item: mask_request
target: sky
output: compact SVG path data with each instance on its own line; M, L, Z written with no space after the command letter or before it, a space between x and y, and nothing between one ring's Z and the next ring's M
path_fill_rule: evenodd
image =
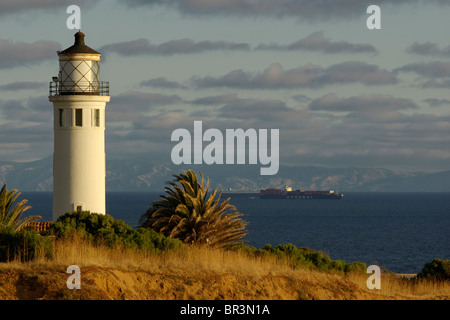
M81 31L86 34L85 43L102 54L100 80L110 82L111 101L106 105L106 159L138 158L148 159L149 163L171 162L171 151L176 143L171 141L172 132L181 127L193 132L194 121L202 121L204 129L279 129L279 160L281 165L304 166L386 168L395 170L432 172L450 169L450 41L447 35L450 28L450 0L357 0L99 0L95 1L57 0L0 0L0 160L31 161L51 156L53 151L53 108L48 99L48 84L58 72L58 58L56 52L72 46L76 30L67 29L66 22L70 15L65 11L70 4L81 8ZM369 4L381 7L381 30L369 30L365 21L371 16L366 11Z

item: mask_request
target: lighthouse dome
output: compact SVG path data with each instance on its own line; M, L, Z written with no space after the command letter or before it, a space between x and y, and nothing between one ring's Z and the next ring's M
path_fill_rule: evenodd
M80 31L74 34L75 40L74 45L58 53L61 54L100 54L100 53L93 49L87 46L84 39L85 38L85 34Z

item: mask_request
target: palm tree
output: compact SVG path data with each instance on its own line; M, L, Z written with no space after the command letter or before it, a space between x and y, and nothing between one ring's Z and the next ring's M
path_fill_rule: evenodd
M21 214L32 207L26 206L27 200L23 200L13 206L17 198L21 193L14 189L15 190L8 191L5 183L0 192L0 230L12 229L13 231L17 231L21 229L25 224L31 221L37 220L41 218L41 216L30 216L20 221Z
M191 169L179 175L173 175L176 179L168 184L172 187L165 187L166 195L160 200L154 202L140 219L139 223L141 227L151 228L167 236L179 239L188 244L207 244L216 247L226 247L242 239L247 232L244 227L249 224L240 218L243 214L239 213L236 207L230 204L228 199L220 203L221 191L220 191L217 199L215 199L218 192L215 189L208 197L209 185L209 179L205 182L201 173L201 183L199 183L197 176Z

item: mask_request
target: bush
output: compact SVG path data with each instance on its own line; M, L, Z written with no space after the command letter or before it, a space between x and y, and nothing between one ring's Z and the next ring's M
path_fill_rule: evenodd
M101 243L111 247L118 245L128 248L138 248L148 250L168 250L176 248L182 245L181 241L175 239L169 238L157 233L156 231L142 228L135 230L123 221L114 219L111 215L98 214L87 211L68 213L58 218L52 228L53 233L59 238L71 236L73 233L77 233L84 238L96 243Z
M422 270L418 275L417 277L420 278L430 279L443 280L450 280L450 260L447 260L435 259L425 264Z
M143 228L139 228L135 233L133 240L137 247L146 250L159 250L163 251L170 250L182 247L183 243L180 240L167 237L157 232L152 229Z
M119 242L126 246L130 243L134 233L133 229L120 220L115 220L112 216L92 213L92 214L88 211L68 213L58 218L53 226L53 232L58 238L67 237L75 233L76 233L89 240L102 242L109 246L112 246L119 243Z
M53 251L53 240L49 237L40 236L37 232L23 231L15 232L12 230L4 230L0 232L0 262L5 262L14 260L29 261L40 256L44 256L48 258L52 257Z
M242 243L236 245L231 249L238 251L243 252L251 256L264 256L273 255L280 259L288 259L291 266L295 268L300 267L309 268L324 271L336 271L346 273L355 271L360 272L366 272L367 267L365 263L359 262L347 263L342 260L333 260L321 252L305 247L298 248L292 244L279 245L272 247L269 243L259 250Z
M359 272L366 273L367 269L367 265L365 263L361 262L354 262L350 263L347 263L344 268L344 272L346 273L353 272Z

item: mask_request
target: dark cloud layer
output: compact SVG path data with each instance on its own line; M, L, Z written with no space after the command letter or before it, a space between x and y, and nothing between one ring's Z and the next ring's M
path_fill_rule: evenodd
M420 86L424 88L429 88L446 89L450 89L450 79L441 79L439 80L435 79L431 79L421 84Z
M332 94L328 94L311 102L309 106L310 110L335 111L343 112L352 111L360 112L369 111L379 112L383 110L393 110L414 109L418 109L418 105L409 99L402 98L398 98L388 95L375 94L355 96L348 98L341 98L333 92Z
M396 75L388 70L382 69L375 65L354 61L336 64L326 68L316 65L309 64L298 68L288 70L284 70L280 64L276 63L272 64L262 72L255 74L243 71L242 69L234 70L223 76L217 77L195 77L191 80L194 85L199 88L218 87L226 87L246 89L271 89L306 88L320 88L327 85L353 83L359 83L370 86L373 85L380 85L393 84L397 82Z
M175 81L171 81L163 77L159 77L157 78L152 79L144 81L143 81L139 84L142 86L148 86L157 88L172 89L188 89L188 87L181 84Z
M51 59L55 59L57 50L60 50L60 44L52 41L48 41L40 40L33 43L15 42L8 40L4 40L0 39L0 69L7 69L22 66L27 66L41 63L43 61Z
M51 119L52 115L52 108L48 101L48 96L37 96L39 97L34 97L23 100L0 100L0 116L1 120L16 122L30 122L43 123L47 122Z
M448 99L442 99L432 98L429 98L422 100L430 105L429 106L433 107L437 107L445 105L449 105L450 107L450 100Z
M247 16L261 16L282 17L289 16L298 18L302 20L333 19L351 18L364 16L369 5L376 4L380 6L394 6L420 4L426 4L449 5L449 1L443 0L379 0L375 2L368 0L324 0L320 1L304 0L282 0L278 1L272 0L122 0L127 6L132 7L152 6L155 5L175 8L180 12L184 14L197 15L224 15Z
M63 10L71 5L77 5L85 9L93 5L99 1L97 0L28 0L30 1L24 0L20 1L18 0L2 0L0 3L0 16L10 14L14 14L28 12L36 10L43 10L47 11L50 10L54 11L59 10L57 11Z
M130 91L118 95L112 98L110 103L108 103L108 111L107 120L112 122L131 121L135 121L141 118L143 114L154 110L156 107L170 105L182 102L182 98L177 95L168 95L156 93L148 93L137 91Z
M225 119L231 119L240 120L244 119L247 124L253 120L258 121L266 126L279 126L286 123L300 120L305 117L305 114L287 106L285 102L277 99L263 99L248 98L244 99L237 99L234 101L226 104L220 108L218 116Z
M285 46L277 44L261 44L255 49L260 50L275 50L290 51L299 50L320 52L328 54L351 53L370 53L374 54L378 52L372 44L356 44L345 41L333 41L325 37L323 31L319 31L313 33L308 36L293 43Z
M440 48L438 44L432 43L431 42L419 43L415 42L411 46L407 48L407 52L413 54L415 54L425 56L438 56L449 57L450 55L450 46L444 48Z
M220 41L212 41L206 40L197 42L190 39L171 40L161 44L151 44L148 40L143 38L129 41L114 43L103 46L98 50L104 54L115 53L125 56L148 55L158 55L169 56L177 54L195 54L218 50L231 51L271 50L280 51L306 51L319 52L327 54L351 54L364 53L377 54L376 48L370 44L351 43L346 41L333 41L325 37L323 31L318 31L310 35L291 44L286 45L274 44L260 44L251 49L251 44Z
M158 45L152 44L146 39L140 39L116 43L106 45L100 48L99 51L105 54L116 53L126 56L131 56L147 54L148 55L163 55L186 54L190 54L199 53L217 50L236 50L245 51L250 50L249 45L244 43L239 43L220 41L201 41L197 42L189 39L172 40Z
M233 103L237 101L238 101L238 99L237 94L230 93L230 94L219 95L215 96L210 96L197 99L192 101L191 103L197 105L217 105L229 103Z
M431 78L443 78L450 77L450 62L442 61L433 61L431 62L425 62L408 64L394 70L394 71L399 72L412 72L424 77Z
M434 61L430 62L426 62L414 63L408 64L394 70L394 72L403 72L417 74L421 80L420 87L427 88L450 88L450 62L442 61Z
M0 91L13 91L33 89L40 89L46 86L47 84L48 83L39 82L35 82L25 81L23 82L16 82L3 85L0 85Z

